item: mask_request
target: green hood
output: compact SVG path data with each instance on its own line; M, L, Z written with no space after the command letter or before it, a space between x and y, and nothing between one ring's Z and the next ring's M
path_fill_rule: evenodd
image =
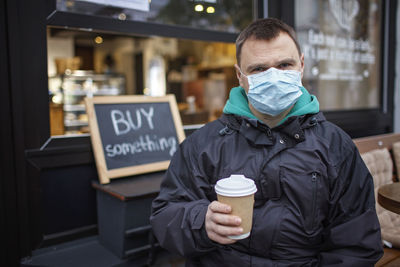
M244 116L255 119L258 119L251 111L248 105L248 101L245 89L239 86L231 89L230 93L229 98L223 110L224 113L237 115ZM310 95L307 90L303 87L301 87L302 94L286 117L281 121L280 121L278 125L283 123L288 118L292 116L299 116L309 114L314 114L319 112L319 103L317 99L314 95Z

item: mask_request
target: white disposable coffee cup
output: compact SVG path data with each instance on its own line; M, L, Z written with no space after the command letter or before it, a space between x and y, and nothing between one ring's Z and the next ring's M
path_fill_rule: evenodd
M215 189L217 196L219 202L227 204L231 206L232 210L231 214L235 215L240 217L242 221L240 226L243 228L243 234L235 236L228 236L229 238L237 240L247 238L250 234L252 223L254 200L254 195L257 189L253 180L247 178L243 175L237 174L233 174L229 177L218 180Z

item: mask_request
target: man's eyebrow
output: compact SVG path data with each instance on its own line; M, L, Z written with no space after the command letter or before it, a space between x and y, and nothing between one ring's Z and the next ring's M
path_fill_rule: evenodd
M258 63L252 64L248 66L247 65L246 71L250 72L251 71L254 69L258 68L262 68L267 69L271 67L275 67L280 65L284 63L289 64L295 65L296 64L296 60L290 57L286 58L285 58L272 63L273 64L268 64Z
M248 66L247 65L246 71L250 72L251 71L254 69L259 68L264 68L266 69L270 67L268 64L256 63L257 64L252 64Z
M296 64L296 60L292 58L286 58L281 60L280 60L276 62L272 65L277 66L278 66L284 63L289 64L287 63L292 64L294 64L292 65Z

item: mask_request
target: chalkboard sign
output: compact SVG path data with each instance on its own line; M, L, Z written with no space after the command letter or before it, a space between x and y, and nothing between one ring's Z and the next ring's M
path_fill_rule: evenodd
M92 145L94 152L99 178L102 184L109 183L111 178L115 178L167 169L171 158L185 137L174 94L163 97L137 96L99 96L85 99L86 108L89 118Z

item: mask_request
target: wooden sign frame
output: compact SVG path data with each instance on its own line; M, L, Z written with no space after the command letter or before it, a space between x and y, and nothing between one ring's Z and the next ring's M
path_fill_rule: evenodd
M103 146L95 110L95 104L119 104L142 103L169 103L173 121L175 125L176 135L180 144L185 138L185 136L176 100L174 95L168 95L159 97L131 95L125 95L123 96L98 96L91 98L85 98L85 102L87 114L88 114L91 139L96 165L98 172L100 183L105 184L110 182L110 179L156 171L166 170L169 166L170 160L156 162L108 170L104 153Z

